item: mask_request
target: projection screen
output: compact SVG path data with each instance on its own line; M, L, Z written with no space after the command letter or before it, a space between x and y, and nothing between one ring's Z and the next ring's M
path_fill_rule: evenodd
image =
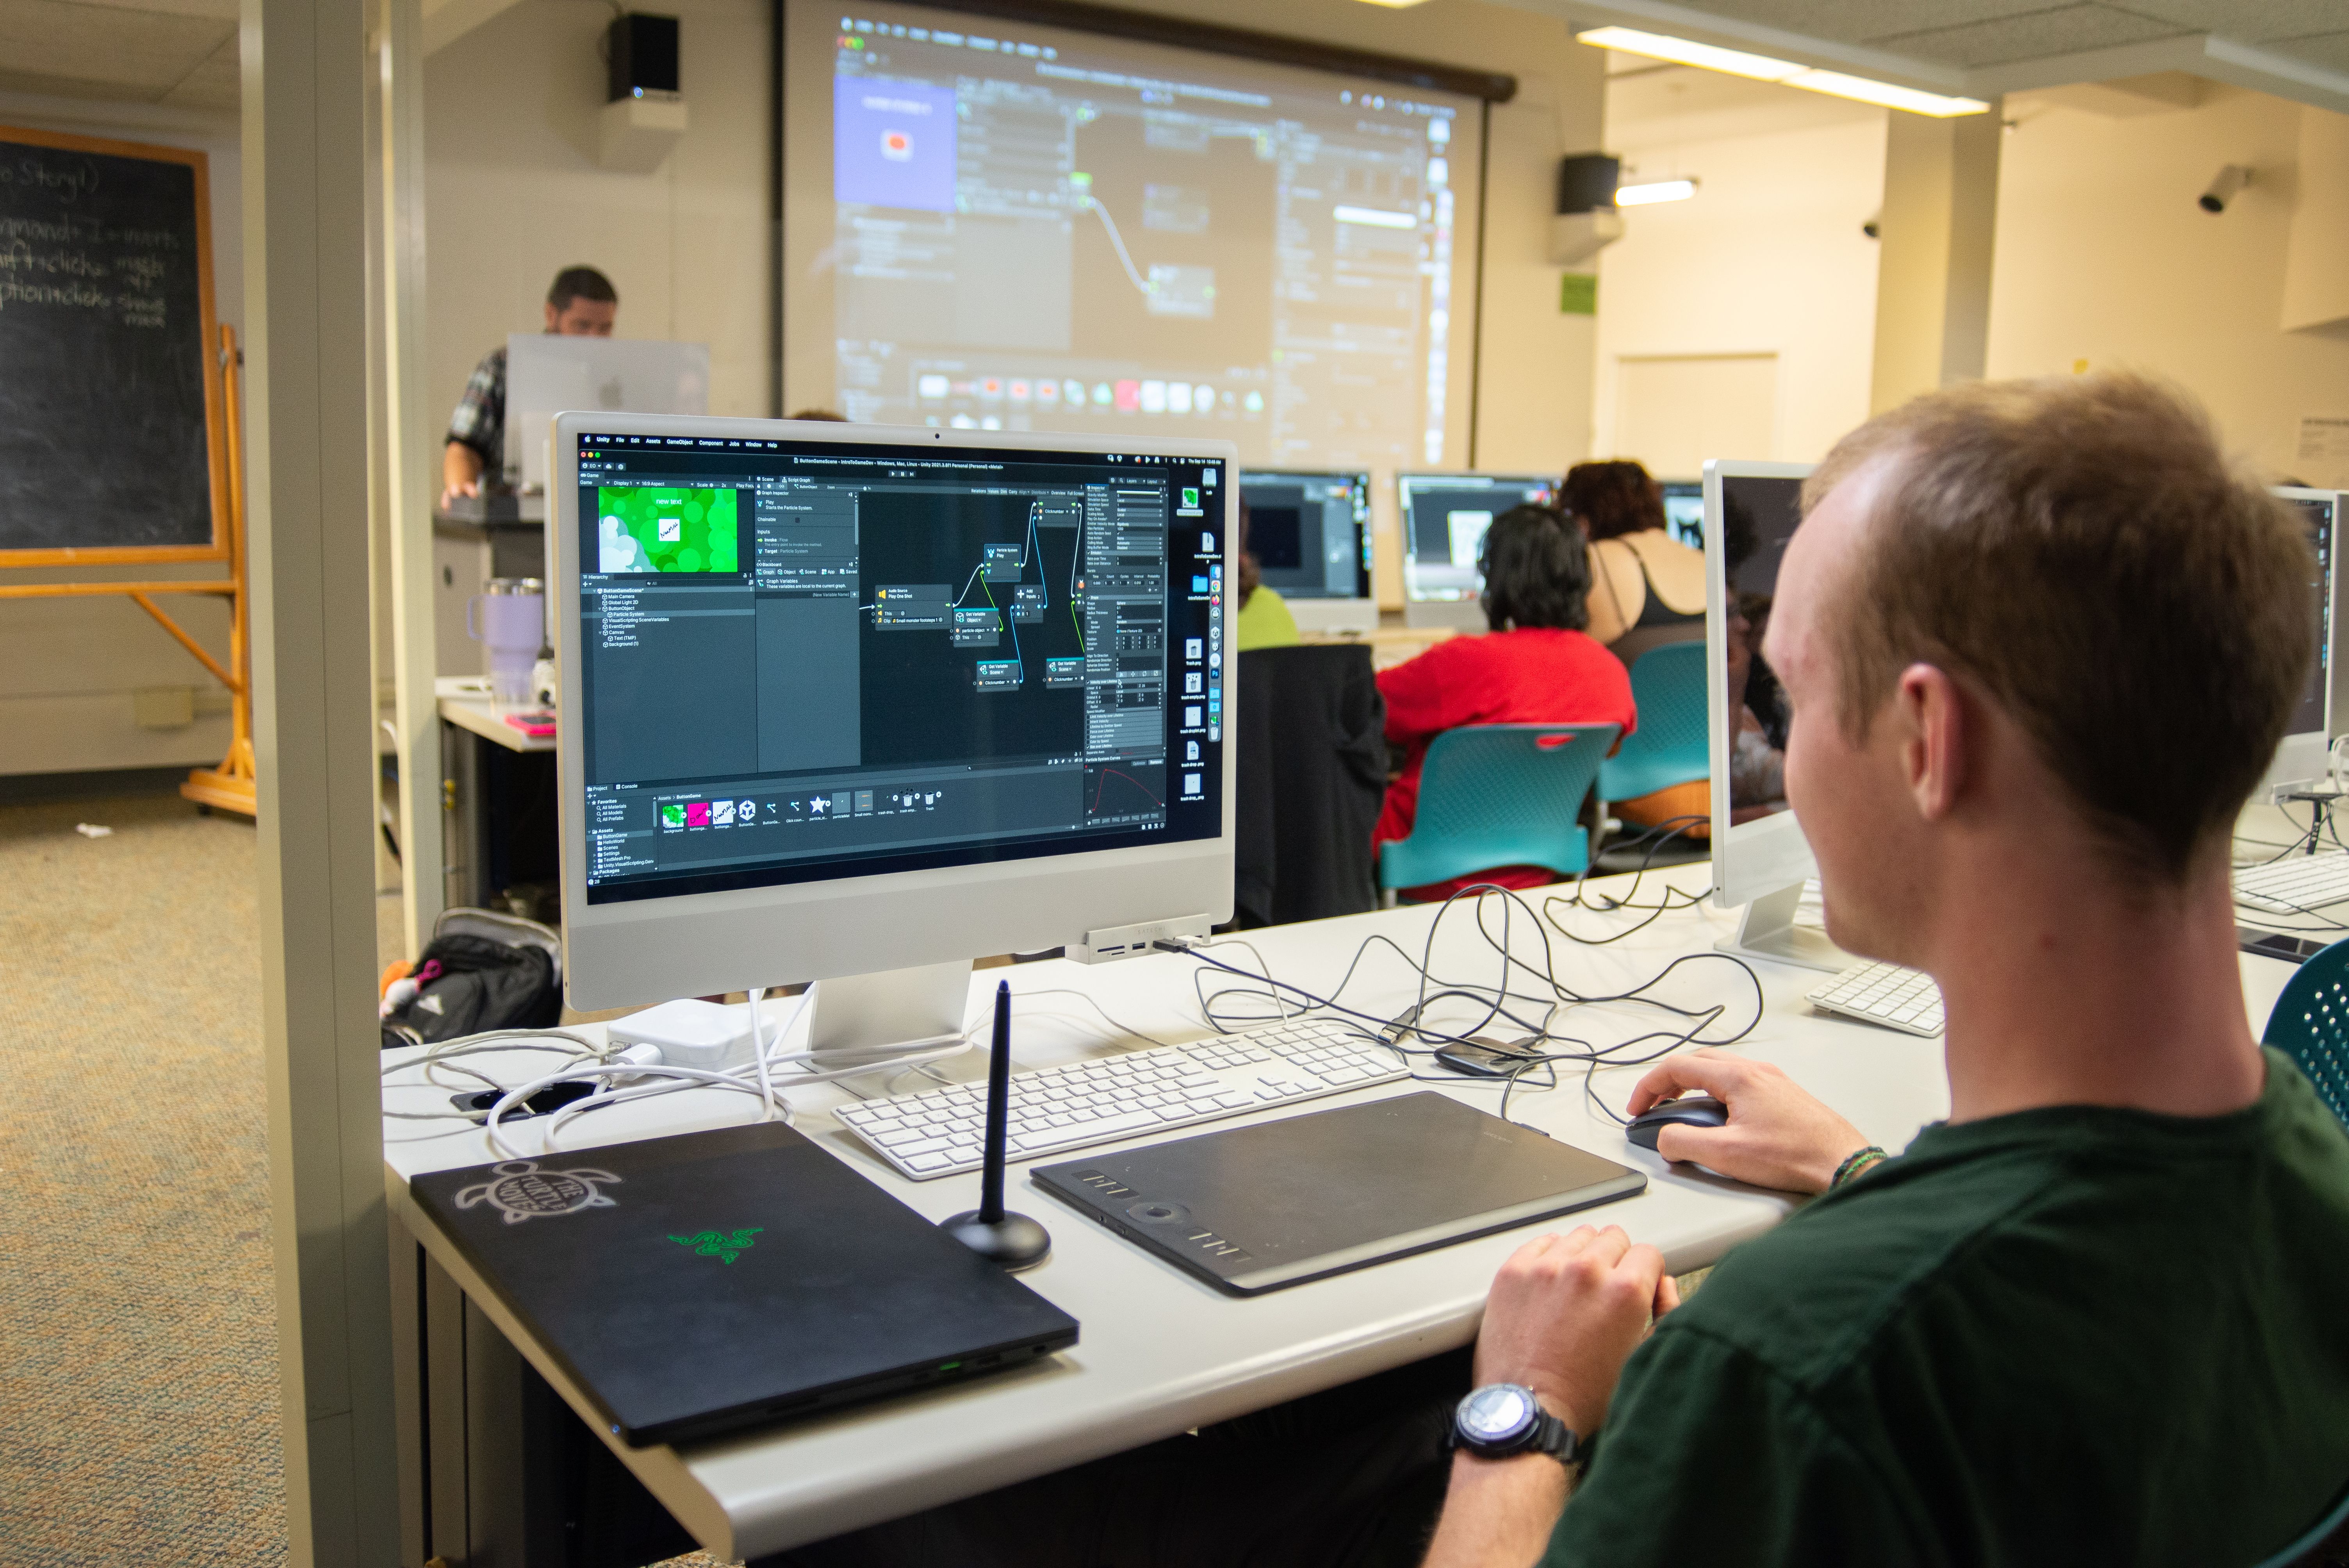
M784 9L782 409L828 406L855 420L926 426L1226 438L1252 465L1397 468L1462 465L1467 458L1481 117L1476 98L1273 63L917 6L791 0Z

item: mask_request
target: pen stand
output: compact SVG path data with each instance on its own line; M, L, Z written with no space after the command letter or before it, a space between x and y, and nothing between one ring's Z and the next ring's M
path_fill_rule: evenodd
M1010 1272L1039 1264L1050 1254L1050 1233L1035 1219L1005 1210L1003 1193L1008 1120L1009 994L1007 983L999 983L988 1081L988 1109L980 1209L956 1214L942 1222L940 1226L978 1253Z

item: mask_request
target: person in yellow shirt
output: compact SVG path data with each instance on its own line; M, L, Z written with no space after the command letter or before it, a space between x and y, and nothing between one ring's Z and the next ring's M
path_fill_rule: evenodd
M1279 593L1261 584L1259 562L1248 549L1249 509L1244 498L1239 504L1238 564L1239 606L1235 633L1235 649L1241 653L1266 648L1298 645L1300 640L1295 621Z

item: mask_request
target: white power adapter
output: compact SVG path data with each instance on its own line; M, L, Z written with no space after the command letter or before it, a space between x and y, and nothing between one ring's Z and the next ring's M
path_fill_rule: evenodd
M607 1037L615 1047L655 1046L666 1064L716 1071L751 1061L751 1034L746 1008L688 998L665 1003L608 1024Z

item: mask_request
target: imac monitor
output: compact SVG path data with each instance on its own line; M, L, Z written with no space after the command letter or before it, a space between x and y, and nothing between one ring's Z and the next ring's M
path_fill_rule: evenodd
M1801 520L1800 489L1810 465L1718 461L1706 464L1703 493L1708 583L1707 632L1712 774L1712 837L1716 904L1745 911L1734 950L1837 971L1850 961L1820 933L1793 923L1802 885L1816 869L1800 825L1783 799L1783 779L1773 772L1773 753L1783 753L1786 713L1775 676L1758 653L1785 546ZM2273 492L2298 510L2308 529L2316 565L2306 600L2319 655L2259 794L2323 778L2331 739L2349 725L2349 696L2334 693L2344 667L2332 645L2341 621L2334 544L2341 497L2331 491L2280 489Z
M2316 576L2310 585L2311 611L2316 634L2317 655L2284 736L2253 799L2263 801L2275 792L2324 779L2329 771L2329 752L2333 738L2349 727L2349 694L2335 694L2334 682L2341 678L2340 662L2333 656L2333 632L2338 621L2340 586L2333 567L2340 495L2333 491L2279 487L2271 492L2293 508L2304 522L2316 563Z
M1785 697L1758 650L1786 545L1801 521L1801 486L1812 465L1713 459L1705 464L1702 492L1707 589L1707 652L1714 902L1722 907L1745 907L1739 937L1723 949L1837 971L1851 962L1818 931L1794 924L1803 883L1816 869L1802 828L1784 801L1782 767L1785 718Z
M548 421L565 409L654 414L702 415L709 409L709 349L699 344L533 334L508 336L504 470L509 483L525 494L546 488Z
M1370 525L1370 474L1357 471L1243 470L1240 491L1250 511L1248 547L1257 559L1260 582L1281 595L1300 630L1366 632L1377 627L1377 609L1371 588L1371 536Z
M1413 626L1450 626L1476 633L1487 629L1480 602L1483 582L1478 564L1485 533L1494 518L1519 504L1552 504L1556 496L1556 480L1545 477L1465 473L1405 473L1397 476L1398 494L1404 536L1403 566L1407 624Z
M1666 481L1660 485L1669 534L1676 542L1691 548L1702 550L1704 542L1702 482Z
M1230 600L1236 451L1221 440L1119 442L1073 436L566 413L555 420L555 600L564 972L573 1006L589 1009L821 979L810 1047L827 1058L960 1037L972 957L1068 945L1076 956L1114 956L1228 919L1233 897Z

